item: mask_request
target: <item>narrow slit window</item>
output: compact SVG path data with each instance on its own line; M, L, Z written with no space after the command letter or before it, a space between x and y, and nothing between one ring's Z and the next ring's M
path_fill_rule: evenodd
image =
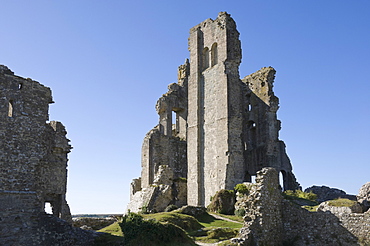
M203 53L203 70L207 69L209 66L209 50L206 46L206 48L204 48Z
M172 111L172 125L176 125L177 123L177 115L175 111Z
M213 66L217 64L218 62L218 56L217 43L215 43L212 45L211 52L211 66Z
M23 83L19 83L18 85L18 89L21 90L23 87Z
M279 181L280 187L284 190L283 186L284 188L284 171L281 171L279 174Z
M10 100L8 106L8 117L13 117L13 100Z

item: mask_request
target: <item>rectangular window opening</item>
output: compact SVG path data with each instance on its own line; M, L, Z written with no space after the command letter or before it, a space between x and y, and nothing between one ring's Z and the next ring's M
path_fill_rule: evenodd
M48 214L53 214L52 211L52 207L50 203L51 202L45 202L44 209L44 211Z

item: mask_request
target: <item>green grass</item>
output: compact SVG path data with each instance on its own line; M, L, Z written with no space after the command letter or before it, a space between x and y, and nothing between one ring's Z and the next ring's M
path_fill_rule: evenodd
M223 217L226 218L236 221L243 223L244 223L243 217L242 217L235 215L227 215L214 213L215 215L218 215ZM213 213L209 213L212 215Z
M178 226L187 232L197 230L203 227L198 221L198 220L193 217L189 215L179 213L175 212L163 212L161 213L147 214L142 216L146 219L154 219L162 223L171 223Z
M306 205L301 207L311 212L317 212L317 209L319 205L312 206Z
M243 225L242 223L229 222L224 220L218 219L207 213L204 214L195 218L194 217L176 212L164 212L160 213L143 215L145 219L154 219L162 223L171 223L176 225L180 227L186 231L194 240L206 243L214 243L225 240L229 239L237 235L239 230ZM229 215L231 216L227 216L221 215L235 220L240 219L240 217Z
M129 213L122 217L122 221L118 224L121 228L124 235L125 241L125 246L138 246L142 245L144 246L148 245L155 246L170 246L174 245L185 246L195 246L195 244L182 228L165 220L172 220L176 222L176 223L180 223L183 217L174 215L175 214L170 212L168 213L164 213L154 214L153 218L149 217L149 215L146 215L144 220L144 216L139 214L133 213ZM162 220L161 222L158 220Z
M225 220L217 219L211 215L209 214L205 214L201 216L200 216L197 218L201 225L205 227L223 227L239 229L244 225L240 223L230 222ZM222 216L224 216L223 214Z
M336 199L328 201L328 205L330 206L341 207L350 207L356 204L358 202L344 198L339 198L337 199Z
M207 243L214 243L235 237L242 226L242 223L236 223L218 219L207 213L202 215L197 218L176 212L164 212L160 213L140 215L146 220L159 222L167 227L171 224L179 227L186 231L190 237L194 240ZM116 222L98 231L106 233L98 237L95 241L94 246L102 246L106 245L115 246L123 245L124 237L118 222ZM125 244L126 245L133 245L138 246L143 245L158 245L158 243L147 239L143 234ZM193 242L183 239L176 242L159 243L162 246L195 246ZM221 215L233 220L241 220L241 218L233 215ZM169 232L171 228L167 228Z
M100 232L108 233L115 236L123 236L122 230L121 229L118 223L119 222L116 222L106 227L99 230L97 231Z
M294 199L298 198L314 202L316 202L317 199L317 195L311 192L306 192L299 190L291 191L293 190L287 190L283 192L283 196L288 199Z
M106 227L99 230L97 231L105 233L96 238L93 245L96 246L104 246L108 245L113 246L117 246L124 245L124 241L123 234L119 225L118 222L116 222Z
M226 240L234 237L238 235L239 230L238 229L228 228L219 228L212 227L208 228L204 228L200 230L190 233L190 237L191 235L193 237L195 241L197 241L205 243L214 243Z

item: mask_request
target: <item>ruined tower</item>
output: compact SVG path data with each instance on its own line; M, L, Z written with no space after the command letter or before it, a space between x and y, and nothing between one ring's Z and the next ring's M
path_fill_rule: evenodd
M6 245L39 245L37 240L43 237L40 233L46 213L44 212L45 204L50 203L54 217L72 222L70 211L65 197L67 180L67 155L72 147L69 144L64 126L59 122L53 121L48 123L48 104L53 103L50 89L31 79L25 79L15 75L7 66L0 65L0 190L0 241Z
M169 85L169 91L158 100L156 107L159 117L159 124L147 134L144 140L142 152L142 179L135 179L131 185L131 200L128 208L134 211L139 211L140 205L151 210L163 210L167 205L185 203L195 206L208 206L211 196L221 189L233 189L236 184L251 181L258 171L265 167L273 167L280 173L283 179L282 187L286 190L301 189L292 172L292 167L285 150L285 145L279 138L280 122L277 118L279 99L274 95L273 88L275 70L271 67L266 67L242 79L239 75L239 66L241 62L241 46L235 22L226 12L221 12L215 20L208 19L191 29L189 40L190 61L179 67L179 81ZM178 183L179 178L187 182L186 189ZM176 117L176 122L172 125L172 117ZM188 193L186 197L180 194Z
M189 41L190 59L190 68L188 102L188 137L187 141L188 159L188 188L188 205L204 205L219 189L233 189L235 184L243 182L243 146L240 137L242 133L242 109L241 91L238 67L241 61L241 50L238 32L234 21L228 14L223 12L214 20L209 19L191 29Z

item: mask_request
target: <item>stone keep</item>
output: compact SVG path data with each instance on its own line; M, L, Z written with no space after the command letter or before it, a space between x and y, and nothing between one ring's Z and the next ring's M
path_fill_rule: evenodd
M211 196L221 189L233 189L236 184L251 181L251 177L264 167L273 167L283 175L283 189L301 189L293 174L290 161L285 151L285 145L278 137L280 122L277 118L279 99L272 93L275 71L272 67L266 67L242 79L239 75L239 66L241 62L241 46L235 22L226 12L221 12L215 20L208 19L191 29L189 40L190 62L186 60L185 64L179 67L178 76L178 83L169 84L169 91L158 100L156 107L159 117L159 124L147 134L144 140L142 152L142 172L141 179L135 179L131 186L132 196L137 192L145 193L143 189L151 186L161 164L174 169L174 179L187 178L187 197L181 203L197 206L208 206ZM166 200L168 204L176 204L179 200L176 196L176 189L173 193L172 201ZM151 196L150 200L160 199L160 195L156 197ZM136 206L131 202L128 208L132 209ZM174 125L171 117L176 117Z
M0 65L0 187L0 238L4 245L31 245L32 238L36 237L36 231L40 226L41 216L44 212L45 203L50 203L54 216L71 222L70 210L65 198L67 177L67 155L70 151L71 147L67 138L64 126L59 122L53 121L48 124L48 104L53 103L50 89L35 81L17 76L5 66Z

